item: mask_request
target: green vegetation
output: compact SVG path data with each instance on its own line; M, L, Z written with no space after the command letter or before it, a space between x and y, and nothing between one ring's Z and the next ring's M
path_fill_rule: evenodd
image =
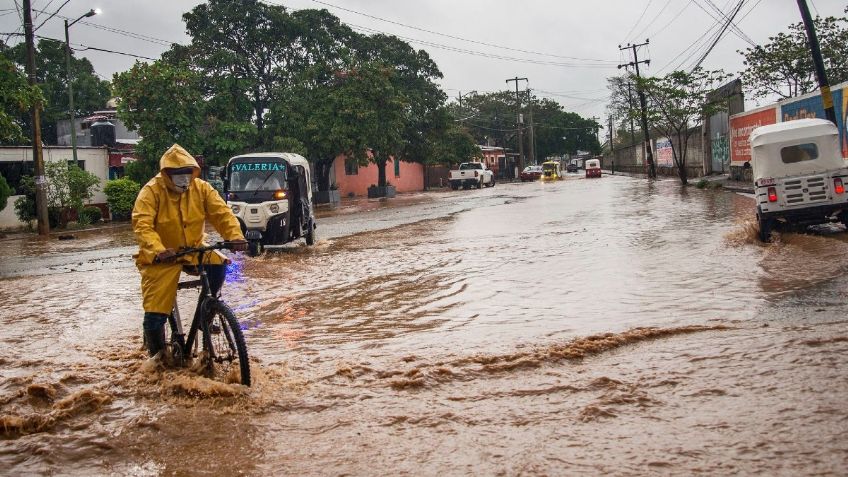
M36 87L30 87L24 74L13 62L4 55L0 54L0 145L19 144L24 141L23 126L28 123L27 113L33 104L43 104L43 98L40 90Z
M741 74L746 90L752 93L753 98L765 98L775 95L781 98L789 98L805 94L818 88L813 61L807 41L806 32L802 22L789 25L788 32L781 32L769 38L768 44L755 46L739 52L743 57L746 68ZM813 19L830 85L848 80L848 17L817 17Z
M80 215L84 207L84 203L92 198L94 193L98 189L99 179L92 174L81 169L75 165L68 165L64 162L48 162L45 166L45 173L47 180L47 194L48 212L51 227L66 227L68 220L67 210L74 210ZM19 193L24 196L15 201L15 213L22 222L30 222L36 218L35 197L36 190L34 177L27 176L22 178Z
M128 178L124 178L110 181L105 185L104 190L113 219L120 220L125 220L129 219L141 186L137 183Z
M0 211L4 210L7 204L9 198L14 192L4 177L0 174Z

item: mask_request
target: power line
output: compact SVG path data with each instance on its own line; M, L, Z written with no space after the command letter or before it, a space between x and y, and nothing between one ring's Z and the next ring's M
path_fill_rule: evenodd
M474 40L410 25L350 9L322 1L318 0L310 0L315 3L369 18L376 20L411 29L435 35L485 46L512 51L556 58L583 61L589 61L603 63L616 63L612 60L596 59L559 55L535 51L516 48Z
M90 27L102 30L136 39L166 46L170 46L171 44L176 43L167 40L120 29L86 21L79 21L79 23ZM55 15L66 20L71 20L73 18L62 15ZM44 11L40 10L34 9L34 11Z
M746 0L740 0L738 5L731 15L728 19L724 26L719 32L715 39L706 51L700 58L696 63L689 71L692 71L698 68L703 62L720 40L722 36L728 28L733 22L733 20L739 12L744 4Z
M727 21L729 17L711 0L705 0L707 3L721 18L717 17L712 13L704 8L697 0L695 0L695 4L714 19L718 21ZM752 46L756 46L756 43L735 24L731 21L729 25L735 35Z
M612 68L612 65L570 63L541 60L537 60L526 58L520 58L489 53L461 48L427 41L398 35L389 34L385 32L367 27L348 23L351 28L358 31L391 35L409 42L449 51L487 58L550 66L581 68Z
M693 0L689 0L680 11L676 14L665 24L651 35L647 36L651 38L654 38L664 31L670 25L693 3Z
M48 21L58 14L59 11L71 1L69 0L65 0L65 2L56 10L50 14L47 19L46 19L40 24L36 27L34 28L33 32L37 31L39 29ZM38 11L42 11L40 10L35 10Z
M631 37L630 36L630 35L635 29L641 21L646 13L651 4L653 0L649 0L646 5L644 9L634 25L631 28L625 36L624 39L626 40Z
M76 46L80 48L71 48L75 51L85 51L89 50L102 52L121 55L143 59L154 61L158 60L157 59L131 53L124 52L102 48L75 43L71 43L72 46ZM39 35L33 35L38 38L61 43L66 43L62 40ZM0 33L1 34L6 34L14 36L19 36L23 34L19 33L16 33Z
M643 33L652 25L656 22L660 15L657 15L640 30L634 37L635 38L642 37ZM664 12L671 2L673 0L667 0L665 4L660 8L660 12Z

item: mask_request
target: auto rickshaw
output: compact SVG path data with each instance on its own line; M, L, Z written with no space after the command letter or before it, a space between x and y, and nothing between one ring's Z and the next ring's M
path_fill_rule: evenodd
M563 175L560 162L556 161L547 161L542 164L542 170L541 181L552 181L561 180L563 177Z
M227 203L238 219L249 246L248 251L251 256L258 256L268 246L280 246L303 237L307 245L314 245L316 224L313 212L310 170L307 160L298 154L269 152L248 154L234 157L228 161L223 182Z
M585 177L588 178L592 177L601 178L601 169L600 160L596 159L585 160Z

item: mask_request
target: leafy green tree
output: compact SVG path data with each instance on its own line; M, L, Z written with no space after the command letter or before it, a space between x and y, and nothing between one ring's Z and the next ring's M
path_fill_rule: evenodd
M709 117L724 109L725 103L709 103L706 98L707 93L720 85L729 76L721 71L710 71L699 68L691 72L675 71L662 77L648 77L634 80L639 82L648 99L648 121L651 126L670 140L673 154L673 158L681 183L685 185L687 181L686 165L689 140L705 117Z
M191 153L198 154L202 152L203 146L200 129L204 119L203 111L204 99L200 88L199 75L189 69L171 65L160 60L149 64L138 62L129 70L115 75L113 82L115 92L118 97L118 115L130 129L136 130L143 138L135 148L140 160L127 167L126 174L137 183L144 183L158 172L158 161L162 153L173 144L178 143Z
M47 178L47 197L48 207L62 211L70 209L75 210L78 214L82 212L85 202L90 200L99 187L99 178L93 174L83 170L76 165L68 165L63 162L46 162L45 167L45 174ZM65 225L67 221L66 217L63 213L61 225Z
M9 198L14 192L5 179L1 173L0 175L0 211L4 210L7 204Z
M24 117L33 104L43 104L43 97L38 87L29 86L25 75L11 60L0 54L0 144L6 145L26 143L23 133Z
M107 182L104 189L111 214L116 219L129 219L135 202L141 187L139 184L127 178L122 178Z
M782 99L798 96L813 91L818 87L815 74L815 70L803 23L799 22L789 26L787 32L781 32L769 38L768 43L738 51L744 58L745 69L741 73L743 85L755 98L764 98L776 96ZM817 16L814 23L829 81L832 85L848 79L848 17L828 17L824 18Z
M38 42L36 53L36 81L45 99L45 106L41 118L43 140L49 144L58 144L57 125L59 120L69 119L69 104L67 66L64 43L43 39ZM103 109L110 98L110 83L99 78L87 58L77 58L72 51L70 65L73 78L75 117L84 117L98 110ZM15 62L23 69L26 63L25 43L21 43L2 52L6 57ZM28 116L23 115L27 130L30 129ZM27 131L27 136L32 134Z

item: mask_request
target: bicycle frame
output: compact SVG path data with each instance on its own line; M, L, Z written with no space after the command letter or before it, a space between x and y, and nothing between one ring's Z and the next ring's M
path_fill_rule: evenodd
M204 263L204 258L207 252L198 252L198 261L199 281L183 282L178 285L178 289L194 288L199 284L201 289L198 298L197 304L194 315L188 334L185 334L177 302L175 298L172 314L168 316L172 332L172 339L180 348L180 352L183 360L187 356L191 356L191 351L195 343L198 331L204 331L207 324L202 318L206 309L209 307L210 300L217 300L217 297L211 295L211 289L208 276Z

